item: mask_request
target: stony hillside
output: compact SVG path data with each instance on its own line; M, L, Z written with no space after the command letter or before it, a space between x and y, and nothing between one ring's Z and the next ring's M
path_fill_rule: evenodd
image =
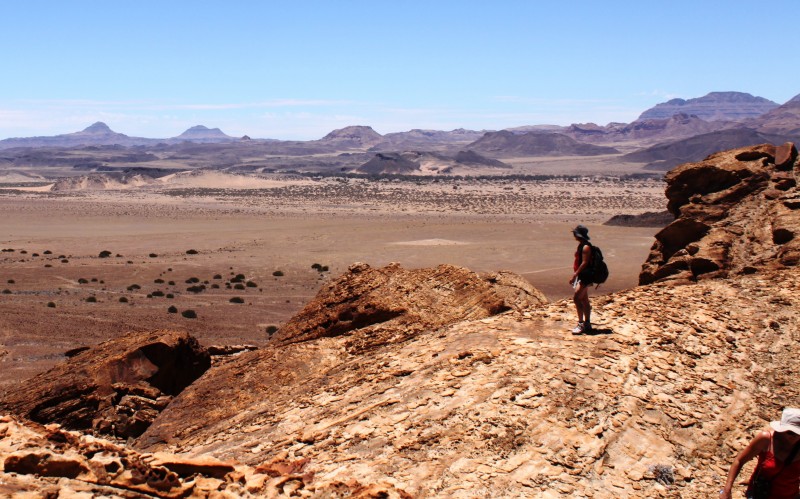
M488 132L481 138L467 146L467 148L492 157L539 156L566 156L570 155L589 156L618 153L619 151L611 147L601 146L579 142L568 136L560 133L544 132L529 132L521 134L517 134L504 130L497 132Z
M664 263L649 259L642 274L705 255L721 268L697 274L667 273L656 282L593 299L595 334L570 335L575 316L571 300L548 303L522 279L507 273L478 275L454 266L407 271L395 265L377 269L358 264L325 288L261 350L219 356L199 379L173 395L143 434L126 445L24 422L31 412L8 402L40 384L43 375L22 386L17 396L3 395L1 406L16 416L0 419L1 493L61 488L122 498L137 493L165 497L677 497L713 497L721 487L730 462L756 431L778 417L782 407L800 405L800 388L794 380L800 327L800 282L796 233L800 216L796 185L800 172L796 149L789 144L779 147L767 145L731 151L677 169L668 176L667 194L675 221L660 233L652 254L672 257ZM140 373L134 384L159 372L146 352L127 356L135 368L111 372ZM70 362L98 358L99 350L79 352ZM31 399L44 400L33 388Z

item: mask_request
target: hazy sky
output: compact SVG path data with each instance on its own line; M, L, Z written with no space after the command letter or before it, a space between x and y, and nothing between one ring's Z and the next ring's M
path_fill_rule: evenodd
M675 97L696 98L713 91L742 91L783 103L800 93L799 37L794 33L799 4L797 0L657 1L435 1L201 1L47 1L28 0L0 2L0 138L70 133L102 120L117 132L143 137L172 137L197 124L220 128L231 136L310 140L347 125L370 125L381 134L418 128L448 130L460 127L479 130L538 124L631 122L648 107Z

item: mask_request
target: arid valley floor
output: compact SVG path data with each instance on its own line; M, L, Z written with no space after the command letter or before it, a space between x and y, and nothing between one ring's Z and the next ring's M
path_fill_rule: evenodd
M259 184L233 185L230 177L195 179L181 187L168 189L88 190L48 193L9 187L0 191L0 212L3 216L0 249L0 389L55 365L71 349L92 345L126 332L166 329L190 332L206 345L264 344L271 326L279 327L317 293L322 283L341 274L355 261L377 266L397 261L406 269L449 263L478 271L509 270L522 275L554 301L570 296L569 279L575 243L569 230L579 222L590 226L592 240L602 247L612 272L609 281L592 294L606 293L634 286L657 229L602 226L611 216L664 210L664 184L659 180L594 177L546 180L416 180L372 181L340 178L264 180ZM194 319L181 316L187 309L197 312Z

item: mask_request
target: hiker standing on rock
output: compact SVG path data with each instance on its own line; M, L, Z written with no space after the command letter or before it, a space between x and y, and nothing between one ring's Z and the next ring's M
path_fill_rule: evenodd
M578 225L572 230L572 234L579 243L576 251L573 269L574 273L569 282L575 290L573 300L576 307L578 318L578 324L572 331L573 334L578 334L591 332L592 328L590 319L591 313L591 306L588 294L589 287L591 286L593 277L591 269L592 250L592 246L589 242L588 228L582 225Z
M749 498L766 499L795 499L800 492L800 432L800 408L785 408L780 421L770 422L770 429L759 433L735 459L730 469L725 486L720 492L721 499L730 499L733 485L743 465L758 456L758 464L749 481L745 496Z

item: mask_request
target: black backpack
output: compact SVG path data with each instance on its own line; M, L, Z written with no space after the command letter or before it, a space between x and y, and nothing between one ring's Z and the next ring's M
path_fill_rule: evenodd
M592 282L599 285L599 284L605 283L609 275L609 270L607 265L604 260L602 252L598 246L590 245L592 257L591 262Z

